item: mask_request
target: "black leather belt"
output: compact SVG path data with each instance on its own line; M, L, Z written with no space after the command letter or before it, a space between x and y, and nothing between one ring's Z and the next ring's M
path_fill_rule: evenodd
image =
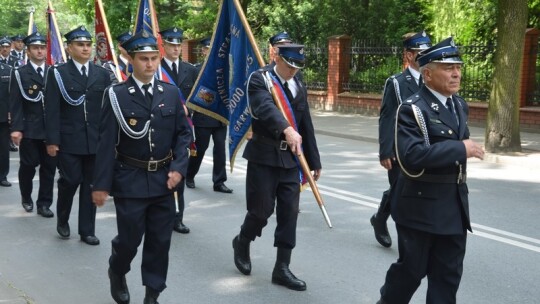
M157 171L157 170L166 166L172 159L172 152L169 152L169 155L165 158L160 160L156 160L144 161L129 157L120 153L117 153L116 159L121 162L134 167L144 169L151 172Z
M286 141L284 140L278 140L263 136L257 134L253 134L252 139L252 140L260 142L264 144L271 145L276 147L284 151L288 149L289 147Z
M436 174L422 174L421 176L417 177L411 177L406 174L403 174L403 176L409 179L417 181L432 183L440 183L455 184L453 183L461 184L466 182L467 176L466 174L440 174L442 175Z

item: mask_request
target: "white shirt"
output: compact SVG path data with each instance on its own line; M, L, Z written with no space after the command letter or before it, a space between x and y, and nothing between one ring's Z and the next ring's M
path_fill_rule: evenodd
M415 80L418 86L419 84L420 86L419 81L420 75L419 71L418 71L414 69L409 66L408 69L412 76Z
M85 66L86 70L86 74L88 77L89 73L89 63L87 62L84 64L82 64L78 62L75 60L73 60L74 63L77 68L81 74L82 76L83 74L82 69L81 71L82 66Z
M32 66L36 72L37 73L39 74L37 70L39 66L40 68L41 66L41 76L44 76L45 68L45 63L43 63L40 65L36 65L34 62L30 61L29 61Z
M172 72L173 69L172 64L175 63L176 63L177 71L178 73L179 63L179 59L175 60L174 62L164 57L164 59L166 63L169 67Z
M132 74L132 76L135 82L143 94L145 93L145 90L141 87L146 84L139 80ZM150 82L151 85L148 91L151 94L153 94L154 77L152 77L152 80Z
M286 81L285 82L284 78L281 77L277 71L276 66L274 66L274 71L278 78L281 84L283 84L286 82L287 82L288 88L290 90L291 94L293 97L294 99L296 96L298 91L298 87L294 79L294 77Z

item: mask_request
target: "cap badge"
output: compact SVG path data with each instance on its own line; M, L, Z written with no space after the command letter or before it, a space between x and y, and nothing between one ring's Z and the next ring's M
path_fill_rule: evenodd
M453 39L450 40L450 45L453 47L455 47L455 43Z
M304 54L304 50L305 49L301 48L300 47L299 54L303 55Z
M173 27L173 32L177 32L178 31L176 27L174 29Z
M83 31L87 31L86 30L84 26L82 26L79 28Z
M149 36L147 32L145 31L142 32L142 37L144 38L148 38Z

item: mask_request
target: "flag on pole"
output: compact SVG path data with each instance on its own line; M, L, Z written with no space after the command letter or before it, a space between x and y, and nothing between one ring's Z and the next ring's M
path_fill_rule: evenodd
M63 44L58 27L55 15L55 13L50 0L48 1L47 16L47 58L46 63L49 65L66 62L66 57Z
M95 20L96 54L94 62L98 63L102 65L108 62L114 62L114 72L118 80L121 81L126 79L126 75L121 72L119 66L118 60L114 51L113 40L112 40L107 20L106 15L104 11L103 4L101 0L95 0Z
M187 103L188 107L196 111L207 115L229 125L229 157L232 171L236 154L241 146L251 125L251 117L248 106L247 95L247 88L249 76L261 67L256 56L257 46L252 44L249 38L250 29L245 27L241 19L243 12L235 5L233 0L222 0L214 30L210 53L195 84Z

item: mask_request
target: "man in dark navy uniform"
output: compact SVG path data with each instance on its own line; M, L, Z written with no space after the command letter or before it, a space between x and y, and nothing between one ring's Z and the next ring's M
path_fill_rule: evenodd
M101 105L104 91L111 83L109 71L89 61L92 55L92 37L83 25L64 35L67 41L67 50L72 58L65 63L48 71L45 93L46 129L46 140L48 155L53 156L58 155L58 167L60 176L58 183L57 216L57 231L62 238L68 238L70 234L69 219L75 193L79 190L79 213L78 232L82 241L90 245L99 245L99 240L95 235L95 222L96 208L92 202L90 186L92 181L98 135L98 129Z
M183 98L186 99L190 94L198 75L198 69L189 63L179 60L181 54L183 35L183 30L176 27L160 31L163 41L163 47L165 52L165 56L161 61L161 65L175 85L179 88ZM174 230L180 233L185 234L189 233L190 229L185 225L183 223L183 217L185 205L184 193L185 185L185 179L183 179L181 183L178 185L177 194L178 211L176 215Z
M253 120L252 124L253 136L247 144L243 155L248 161L246 180L246 192L247 212L239 234L233 239L234 259L235 265L242 274L249 275L251 271L251 264L249 250L250 242L262 234L262 230L267 224L268 219L276 209L277 225L274 236L274 247L277 247L277 257L272 276L272 282L294 290L306 290L305 282L295 277L289 268L292 250L296 244L296 229L299 206L300 187L299 170L295 156L303 152L309 166L314 172L314 179L318 180L321 173L321 164L308 104L306 87L295 76L300 68L305 66L304 46L295 44L280 45L275 61L275 65L269 65L251 75L248 87L249 104ZM275 88L282 91L290 103L296 124L290 125L276 105L270 93L265 79L270 78L277 82Z
M456 303L456 295L462 275L467 235L467 230L471 230L468 203L468 190L466 182L467 159L471 157L482 159L484 154L481 146L470 139L470 134L467 126L468 112L467 103L456 94L460 87L462 63L458 49L455 45L453 39L449 37L438 44L419 53L417 59L425 85L416 94L404 100L397 113L396 156L402 171L395 184L391 200L391 212L397 228L399 258L387 271L385 283L380 289L381 297L378 303L408 303L424 277L428 278L426 303Z
M209 145L210 137L213 141L213 165L212 178L214 191L225 193L230 193L234 192L224 184L227 179L226 168L226 147L227 125L214 118L196 111L192 113L192 119L195 131L195 135L197 147L196 155L190 157L186 179L186 186L189 188L195 188L195 183L194 179L199 170L206 151ZM202 49L206 57L210 50L210 39L206 38L201 40Z
M387 171L390 188L384 192L380 204L378 211L371 217L370 221L374 229L376 239L383 247L390 247L392 243L387 226L387 220L390 215L390 205L389 200L391 188L398 176L400 171L396 161L394 150L394 143L395 117L398 106L408 97L417 92L422 84L418 64L415 60L417 55L420 51L431 47L431 40L424 31L416 33L408 33L403 36L404 56L405 63L407 67L404 71L390 77L386 80L381 107L379 122L379 153L380 163Z
M23 40L25 38L22 34L18 34L11 37L13 48L10 53L10 54L14 59L14 67L22 66L22 65L26 64L26 57L25 44Z
M8 37L4 37L0 39L0 63L9 65L9 66L13 67L15 64L15 60L16 58L11 55L11 41Z
M173 192L186 174L188 159L188 147L191 140L191 134L185 113L176 87L154 77L161 61L155 38L145 30L138 33L122 44L129 54L129 60L133 67L133 73L125 82L114 85L106 91L104 98L93 189L93 201L99 206L103 205L109 193L113 196L116 210L118 234L112 241L112 252L109 262L109 274L112 298L118 303L129 303L130 298L125 276L129 269L144 234L144 243L142 253L142 281L146 288L145 304L156 303L159 295L166 287L169 252L175 214L175 205Z
M44 100L43 96L45 77L49 68L45 63L47 49L46 37L36 32L24 38L24 42L27 47L28 64L14 69L11 78L10 101L11 123L11 140L20 147L20 163L18 175L22 206L28 212L32 212L33 208L32 192L33 186L33 179L35 175L37 166L39 166L39 190L36 205L38 214L48 218L53 217L53 213L50 209L53 197L54 179L56 168L56 157L48 156L45 144L45 129Z
M0 186L5 187L10 187L11 183L6 179L9 172L9 162L10 140L9 106L9 91L10 77L12 68L9 64L0 63ZM5 39L0 39L0 45L3 49L5 43L9 43L9 40Z

